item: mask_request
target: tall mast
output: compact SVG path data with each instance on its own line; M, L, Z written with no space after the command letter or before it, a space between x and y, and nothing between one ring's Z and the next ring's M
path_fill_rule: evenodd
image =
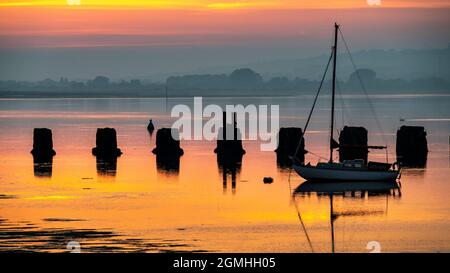
M331 117L330 138L330 158L329 162L332 163L333 161L333 146L334 140L333 136L334 128L334 122L335 102L335 95L336 75L336 69L337 49L337 41L339 25L338 26L336 22L335 24L335 33L333 51L333 65L332 86L332 96Z

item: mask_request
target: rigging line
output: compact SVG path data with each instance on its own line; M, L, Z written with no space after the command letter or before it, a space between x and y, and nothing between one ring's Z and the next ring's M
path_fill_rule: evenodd
M340 89L339 80L336 80L335 84L336 88L335 89L338 95L339 100L341 107L341 112L340 110L342 122L343 126L345 125L344 108L344 104L342 95L340 91ZM340 66L341 64L341 59L338 59L337 62L337 66ZM339 137L339 130L337 130L337 134ZM338 77L338 75L340 73L336 73Z
M345 118L346 116L349 123L350 126L352 124L351 115L348 111L347 111L349 107L347 105L344 99L344 97L341 91L341 88L338 80L336 83L336 89L338 94L342 109L341 112L343 124L344 127L345 125ZM338 63L339 65L339 60Z
M338 88L336 88L338 95L341 106L341 117L343 125L344 127L345 125L345 106L343 101L343 97L340 91L339 85L337 82L336 87Z
M352 56L347 43L340 28L339 27L339 32L344 44L350 60L357 76L359 82L366 97L370 107L370 109L375 120L377 124L377 126L381 133L381 136L385 145L387 146L387 142L385 138L384 133L382 129L381 124L376 115L374 107L372 102L367 92L359 73L355 64Z
M292 190L290 181L291 177L291 174L292 168L289 168L288 178L289 192L290 196L292 196Z
M294 154L294 158L296 158L297 154L301 144L304 140L304 136L310 121L313 111L317 101L319 95L326 76L327 72L333 56L333 51L332 51L323 75L317 92L313 102L313 104L307 120L301 137L299 141Z
M309 151L308 152L308 153L313 155L321 159L327 160L329 159L324 157Z

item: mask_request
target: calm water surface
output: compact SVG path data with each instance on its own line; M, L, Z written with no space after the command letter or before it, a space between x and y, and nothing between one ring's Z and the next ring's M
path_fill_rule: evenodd
M72 240L79 241L82 251L206 251L233 252L331 252L330 219L330 197L315 193L293 194L294 190L305 181L287 169L277 166L275 152L260 152L260 143L256 141L244 141L246 152L233 184L231 174L222 175L214 153L215 142L199 141L182 141L181 145L185 152L180 161L178 170L168 170L157 166L155 157L151 152L155 145L155 140L146 131L147 120L152 117L157 128L170 126L172 120L168 111L175 104L192 104L192 99L169 99L167 109L165 99L0 99L0 251L66 251L66 244ZM369 131L370 143L376 145L388 144L390 148L388 156L393 162L395 154L395 133L401 124L426 126L430 151L426 169L403 169L400 190L386 194L342 195L333 197L335 244L336 252L368 252L366 246L369 241L380 241L381 251L392 252L450 252L450 171L449 146L450 124L450 95L387 95L370 97L378 119L374 119L367 100L357 96L346 96L338 102L337 123L340 128L344 124L365 126ZM282 126L303 126L312 101L312 97L291 97L287 98L216 98L204 99L204 104L280 104L280 122ZM96 158L91 155L91 148L95 146L95 135L97 127L115 127L118 133L118 143L124 154L117 160L116 169L97 170ZM317 107L310 130L306 136L306 148L313 153L307 154L306 160L314 163L318 161L317 155L327 157L327 130L329 122L329 100L325 97ZM57 153L53 160L51 171L35 172L30 151L32 147L32 132L34 127L47 127L53 130L54 147ZM385 151L373 151L368 157L373 160L386 160ZM264 184L261 179L271 175L275 181L271 184Z

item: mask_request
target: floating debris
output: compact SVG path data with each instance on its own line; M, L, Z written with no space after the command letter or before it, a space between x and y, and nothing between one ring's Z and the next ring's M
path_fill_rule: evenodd
M54 222L70 222L83 221L87 221L84 219L79 219L63 218L46 218L42 219L43 221Z
M263 181L265 184L269 184L273 183L273 180L275 180L271 177L265 177L264 176Z

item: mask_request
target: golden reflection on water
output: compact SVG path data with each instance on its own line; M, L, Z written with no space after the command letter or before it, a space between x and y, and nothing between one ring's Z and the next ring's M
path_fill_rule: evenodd
M94 236L90 239L82 233L70 233L73 238L79 238L81 244L120 245L110 251L126 251L130 241L144 240L132 246L133 250L150 251L176 250L182 251L287 252L311 252L296 212L298 206L315 251L330 251L330 226L329 199L313 193L300 198L291 196L292 191L304 181L293 173L277 167L275 152L260 152L258 142L244 141L244 147L247 152L235 177L228 171L224 177L214 153L215 142L182 141L184 155L179 159L179 170L159 167L151 151L155 145L155 134L151 138L146 131L146 118L139 115L118 120L103 113L93 119L79 119L78 115L67 117L63 114L51 120L46 117L36 119L3 117L1 121L2 132L0 136L0 198L0 228L7 223L21 229L27 223L40 230L57 229L111 231L125 240L119 242ZM383 251L450 251L450 207L448 178L450 174L448 152L434 149L431 153L426 170L418 169L404 170L401 182L402 196L335 197L335 210L342 215L335 220L336 251L367 252L366 245L368 241L380 241ZM54 144L57 155L53 158L51 175L36 175L31 153L33 127L52 127ZM90 152L95 145L95 129L106 126L115 127L118 133L118 143L123 153L116 163L99 170L96 159ZM321 149L326 132L315 131L305 142L316 151ZM45 251L66 251L65 246L60 242L40 250ZM273 184L264 184L262 180L266 175L274 178ZM86 251L109 251L103 248L92 248ZM177 244L158 244L173 239ZM374 154L370 157L383 157L383 154ZM142 242L153 242L151 248ZM316 160L308 155L306 160Z

